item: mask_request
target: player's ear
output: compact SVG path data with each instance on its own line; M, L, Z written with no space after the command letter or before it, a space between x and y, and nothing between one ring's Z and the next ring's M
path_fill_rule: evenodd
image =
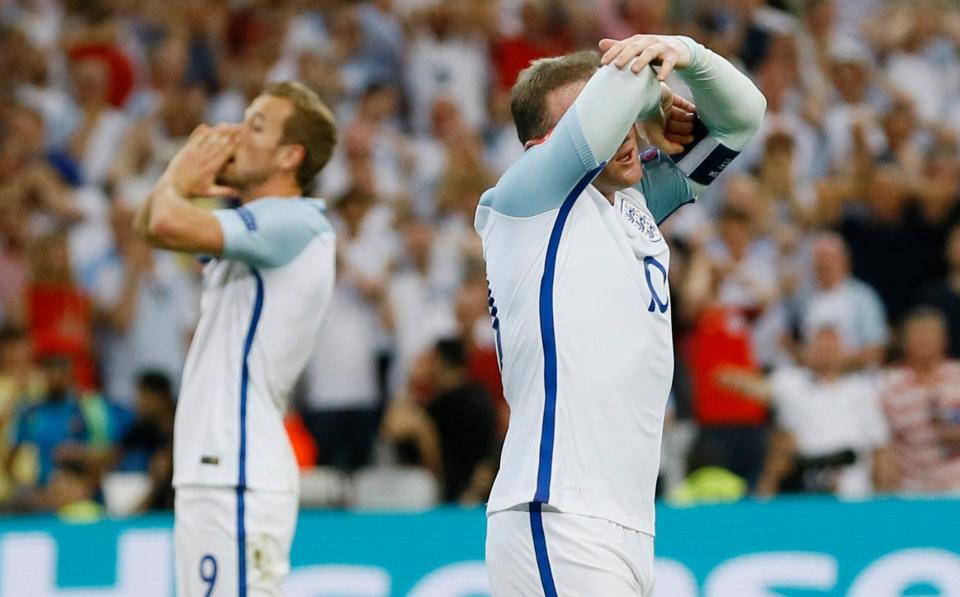
M296 170L305 158L305 150L303 146L299 144L289 144L281 146L279 157L279 166L285 170Z

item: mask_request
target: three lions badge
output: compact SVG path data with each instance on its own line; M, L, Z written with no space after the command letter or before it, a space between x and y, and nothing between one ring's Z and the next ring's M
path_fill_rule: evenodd
M656 242L663 238L652 217L639 208L624 199L621 203L621 211L627 221L635 227L652 242Z

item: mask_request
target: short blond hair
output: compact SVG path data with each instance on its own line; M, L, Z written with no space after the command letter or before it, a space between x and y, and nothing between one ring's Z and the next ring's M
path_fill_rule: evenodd
M296 172L296 180L301 189L306 189L318 173L330 160L337 141L336 123L333 114L316 93L299 81L285 81L272 84L265 89L263 94L288 99L293 103L294 110L284 123L282 143L302 145L304 152L304 157Z

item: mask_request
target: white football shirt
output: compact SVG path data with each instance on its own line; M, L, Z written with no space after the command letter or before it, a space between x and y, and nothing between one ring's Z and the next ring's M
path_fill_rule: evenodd
M335 266L335 237L321 201L302 198L262 198L236 209L215 211L224 232L224 250L222 256L209 262L204 269L200 320L187 357L177 406L174 440L174 486L221 486L291 492L298 491L298 468L283 422L287 399L310 354L333 289Z
M673 374L673 351L668 277L671 253L657 225L719 174L758 127L766 104L760 92L730 64L691 40L686 40L695 60L680 74L689 84L708 133L675 162L655 151L643 153L644 177L639 185L616 193L613 205L590 184L617 150L636 118L645 119L659 109L660 89L651 68L636 75L607 66L599 69L545 141L527 151L481 199L474 225L482 239L505 396L511 412L500 468L488 503L489 514L527 503L547 504L563 512L603 518L649 534L654 534L654 501L664 414Z

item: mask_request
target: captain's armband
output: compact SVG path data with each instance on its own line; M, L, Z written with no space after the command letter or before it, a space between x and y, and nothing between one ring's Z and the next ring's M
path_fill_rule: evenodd
M692 181L705 186L711 184L738 155L740 152L726 146L711 135L704 124L697 118L694 122L694 141L684 147L684 152L670 156L683 174Z

